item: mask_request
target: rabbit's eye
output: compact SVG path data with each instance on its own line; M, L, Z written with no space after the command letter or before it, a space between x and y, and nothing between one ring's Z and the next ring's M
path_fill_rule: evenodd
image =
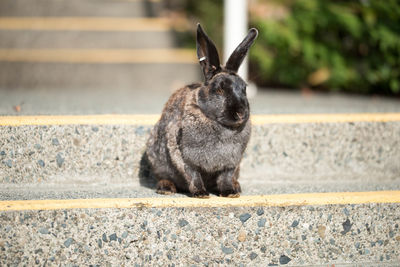
M224 92L222 88L218 88L217 90L216 88L216 94L223 96L224 94Z

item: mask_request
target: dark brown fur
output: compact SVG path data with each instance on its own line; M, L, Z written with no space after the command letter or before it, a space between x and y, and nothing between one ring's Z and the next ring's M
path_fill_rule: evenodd
M241 191L238 179L240 162L250 136L251 128L249 117L249 107L245 92L246 85L236 72L246 53L251 44L257 35L257 31L252 29L249 34L239 46L239 54L233 53L228 63L236 69L227 69L219 65L219 59L214 45L198 25L198 53L199 59L206 58L200 62L206 79L205 84L193 84L177 90L170 98L163 109L162 115L152 131L147 144L147 153L154 175L158 181L157 192L162 193L174 193L178 190L185 192L189 191L193 197L207 197L210 191L215 190L222 196L238 197Z

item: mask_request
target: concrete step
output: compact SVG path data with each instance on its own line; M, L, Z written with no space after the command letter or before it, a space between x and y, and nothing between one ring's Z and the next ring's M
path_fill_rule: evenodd
M77 179L76 177L59 177L57 183L53 182L14 184L4 182L0 188L0 200L35 200L58 199L83 199L106 198L158 198L162 196L155 192L155 182L146 177L142 176L135 179L128 178L123 182L109 182L99 181L94 179L90 180ZM346 179L340 178L327 180L303 177L295 181L287 180L283 179L279 181L273 180L266 176L259 176L242 174L240 180L242 191L241 196L266 195L285 194L308 193L355 192L363 192L389 190L400 190L400 183L398 178L393 181L387 179L360 178ZM183 193L178 193L170 197L177 198L187 196ZM101 173L99 179L101 180Z
M280 265L303 266L398 266L400 251L400 164L396 159L400 158L400 113L375 114L252 115L253 132L242 166L241 182L243 190L242 197L234 199L216 197L197 199L178 194L166 197L154 193L154 182L148 176L148 167L142 159L145 141L149 131L159 115L24 116L0 116L0 265L102 265L109 266L186 265L207 266L214 265L271 266Z
M199 80L200 72L196 62L195 51L173 49L176 45L168 20L161 18L147 18L159 13L154 10L161 7L161 1L94 1L69 1L63 0L55 1L39 0L32 9L32 2L20 0L14 1L5 1L0 4L1 13L0 22L0 90L21 89L55 89L82 90L95 88L97 90L121 90L132 89L137 91L144 90L166 90ZM149 73L154 74L158 79L154 79ZM135 14L128 13L135 9Z
M177 46L173 36L173 33L167 30L161 31L135 31L131 32L113 31L36 31L22 30L16 31L0 30L0 48L17 49L66 49L70 48L85 49L143 49L176 48Z
M63 63L72 64L70 63L92 64L96 63L103 64L132 63L180 63L193 64L196 62L195 51L191 49L0 49L0 62L45 63Z
M26 88L19 90L0 90L0 115L64 115L115 114L159 114L173 91L183 84L177 83L170 87L164 85L156 92L155 87L133 90L133 86L129 88L118 88L114 86L112 91L108 88L68 88L68 90L54 90L57 88ZM329 94L315 93L311 96L302 94L298 91L289 91L259 88L257 94L249 99L252 114L311 114L364 113L400 113L400 101L392 98L383 98L342 94ZM177 82L183 77L176 77Z
M164 31L170 29L171 21L165 18L132 18L110 17L0 17L0 30L21 30L44 31L118 31L126 32L145 31Z
M8 62L4 61L13 56L5 50L3 60L0 64L0 86L1 90L14 89L60 89L83 90L87 89L108 90L130 89L137 91L139 95L141 90L148 91L170 91L186 84L200 80L200 68L192 59L195 54L171 50L158 52L154 50L104 50L77 51L71 50L64 55L61 51L53 51L46 55L39 53L29 53L24 55L20 53L14 54L15 57Z
M248 193L257 194L280 192L290 193L301 190L336 191L344 190L351 185L353 191L367 190L398 189L400 181L400 134L400 113L381 114L272 115L254 115L252 137L242 162L241 180L244 187L249 186ZM120 185L128 184L139 186L145 181L146 165L142 158L148 134L159 115L95 115L91 116L44 116L0 117L0 180L3 186L37 186Z
M0 17L0 48L18 49L53 48L91 48L95 49L108 48L112 49L137 48L174 48L175 46L173 33L171 32L170 21L162 18L123 18L101 17Z
M213 266L217 265L262 266L398 266L400 251L400 191L385 191L379 192L278 195L241 197L237 199L215 198L206 199L180 198L90 199L27 201L0 201L0 265L61 265L142 266L154 265L173 266Z
M55 1L49 0L2 0L0 3L0 16L51 16L98 16L121 17L138 17L157 16L161 8L161 1L133 0L59 0Z

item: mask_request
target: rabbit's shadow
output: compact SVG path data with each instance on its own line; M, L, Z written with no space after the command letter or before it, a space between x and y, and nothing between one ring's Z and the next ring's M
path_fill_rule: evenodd
M157 182L152 173L151 166L146 152L145 151L142 155L139 165L140 165L139 172L139 182L141 186L152 189L155 189L156 187Z
M157 181L153 175L151 165L146 152L145 151L142 155L139 165L140 165L139 170L139 182L141 186L151 189L156 190ZM180 196L179 195L190 197L191 195L187 192L179 192L174 195Z

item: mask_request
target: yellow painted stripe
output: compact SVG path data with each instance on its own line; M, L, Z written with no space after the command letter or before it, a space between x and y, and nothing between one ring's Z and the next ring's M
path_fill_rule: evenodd
M152 125L156 123L160 116L161 115L69 115L63 116L0 116L0 126L12 126L35 125Z
M110 115L104 114L106 115L57 115L19 116L0 116L0 126L12 126L35 125L121 125L152 125L156 123L160 116L155 114L139 115ZM334 123L357 122L379 122L400 121L400 113L376 113L374 114L308 114L276 115L252 115L251 118L253 125L258 125L278 123Z
M0 49L0 61L17 62L51 62L74 63L196 63L195 51L188 49L106 49Z
M0 17L0 30L40 30L44 31L49 30L55 31L56 30L79 31L165 31L170 30L170 20L163 18L127 18L105 17Z
M73 209L110 208L126 208L149 207L163 208L174 207L253 207L262 206L266 207L283 206L325 205L363 204L372 203L400 203L400 191L377 191L375 192L349 192L327 193L289 194L273 195L243 196L236 198L232 198L212 197L208 199L184 198L132 198L110 199L79 199L57 200L28 200L6 201L0 201L0 211L39 210Z

